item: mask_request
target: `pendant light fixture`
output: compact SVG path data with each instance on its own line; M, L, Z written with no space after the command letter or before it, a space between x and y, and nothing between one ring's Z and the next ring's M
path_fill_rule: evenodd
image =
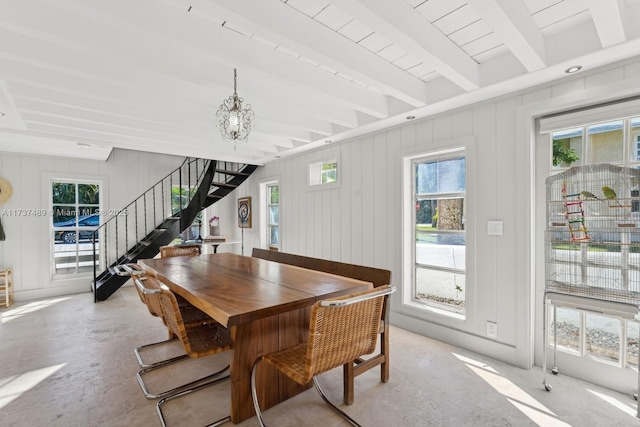
M243 108L243 99L238 97L237 92L237 72L234 67L234 93L220 105L219 109L216 114L218 119L218 124L222 136L224 140L234 143L234 149L236 149L236 143L241 142L246 143L254 121L254 113L249 103Z

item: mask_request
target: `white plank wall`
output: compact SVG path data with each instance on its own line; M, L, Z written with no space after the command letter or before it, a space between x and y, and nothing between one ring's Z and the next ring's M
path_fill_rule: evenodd
M107 161L86 160L28 155L0 152L0 176L12 184L14 191L12 198L4 205L0 205L0 209L49 209L49 188L46 184L49 177L103 180L102 197L103 209L119 209L123 207L181 164L184 158L180 157L116 149ZM88 277L52 280L50 250L52 244L49 227L50 217L26 216L22 217L2 216L2 220L7 240L0 242L0 268L14 267L16 300L21 300L89 291L92 278Z
M242 187L239 196L252 195L254 204L259 203L259 183L263 178L278 176L280 181L281 220L281 251L391 269L393 282L399 286L406 282L402 274L401 203L401 157L407 150L428 152L448 141L459 141L461 137L474 141L475 164L467 166L474 172L476 194L468 194L468 203L475 208L468 213L467 318L463 321L455 321L417 313L403 305L400 293L393 297L391 323L525 367L531 366L532 358L534 314L532 286L544 286L539 282L534 283L531 268L531 239L542 238L543 224L533 228L530 183L534 176L531 154L532 142L525 130L517 127L519 121L533 121L534 117L520 117L529 105L548 105L557 110L564 100L594 102L608 91L607 86L640 76L640 61L630 61L598 72L584 73L532 91L509 96L439 115L409 122L405 125L324 147L313 152L272 162L259 169ZM337 154L339 159L339 187L323 190L308 190L308 165ZM252 230L245 230L245 254L251 254L251 245L259 246L259 225L256 221ZM504 221L504 236L487 236L486 229L487 220ZM486 321L498 322L498 341L486 339ZM638 91L635 84L630 84L627 91L630 96Z
M535 259L532 242L543 237L544 224L534 224L532 189L544 184L544 178L535 175L532 134L535 116L599 102L616 94L620 97L640 95L640 59L593 71L585 71L531 91L512 95L406 123L401 126L325 146L315 151L274 161L260 168L231 196L214 206L223 232L231 240L243 240L244 254L249 256L253 247L259 247L265 219L260 217L260 184L277 176L280 187L280 215L281 251L391 269L393 283L401 286L411 278L403 277L402 214L402 156L408 153L426 153L463 140L471 142L468 172L474 191L468 194L467 231L467 315L465 320L450 319L419 311L405 304L402 291L393 297L391 322L396 325L524 367L530 367L533 359L533 330L540 312L531 296L535 287L543 286L543 278L534 275L543 260ZM181 162L182 158L120 150L115 150L108 162L100 162L0 153L0 175L14 185L14 197L1 208L42 208L47 199L44 177L59 174L69 177L97 177L105 180L105 208L119 208L131 201ZM16 288L21 298L60 294L79 288L77 283L51 282L49 255L50 239L46 219L2 217L8 240L0 243L0 267L12 266L16 271ZM320 190L308 188L308 164L332 157L338 157L339 185ZM252 197L253 227L242 232L237 225L237 197ZM504 236L487 236L486 229L487 220L504 221ZM486 321L498 322L498 340L486 338ZM231 250L240 254L240 245ZM81 286L89 288L85 278Z

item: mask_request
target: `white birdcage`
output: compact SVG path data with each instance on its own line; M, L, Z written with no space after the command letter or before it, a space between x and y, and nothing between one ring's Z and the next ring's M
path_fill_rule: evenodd
M638 187L640 180L640 170L620 167L607 164L574 167L565 172L549 177L546 182L547 194L546 267L545 290L610 301L640 304L640 206L638 194Z

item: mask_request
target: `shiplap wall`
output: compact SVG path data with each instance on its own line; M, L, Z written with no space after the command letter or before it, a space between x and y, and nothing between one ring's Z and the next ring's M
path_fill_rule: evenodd
M157 154L115 149L107 161L87 160L28 155L0 152L0 176L11 183L14 191L11 199L0 207L8 211L15 209L49 209L47 181L49 177L103 180L102 201L105 210L122 208L180 165L185 158ZM81 278L65 280L52 280L50 253L51 247L50 216L2 216L2 222L7 239L0 243L0 268L12 267L14 271L16 299L21 300L89 291L92 278Z
M319 149L296 157L271 162L258 170L238 191L238 197L252 196L255 214L258 210L260 183L277 179L280 184L281 251L391 269L394 284L401 285L409 279L403 276L402 233L402 176L401 159L405 153L429 152L465 138L472 141L475 152L473 161L475 194L468 194L467 231L467 315L464 321L422 312L404 303L404 292L393 295L391 322L396 325L527 368L533 364L533 326L541 311L533 305L534 286L543 286L543 273L534 281L532 241L543 238L544 224L534 227L532 188L544 184L544 177L534 181L532 129L535 115L593 103L612 96L611 87L616 86L617 96L632 95L639 90L636 80L640 75L640 62L635 60L569 78L526 92L474 105ZM323 190L309 190L308 185L308 164L338 156L340 187ZM260 247L260 228L265 219L254 217L254 227L244 233L245 254L251 254L251 247ZM486 230L488 220L504 221L504 236L488 236ZM486 337L486 321L498 323L498 339L494 341ZM234 215L229 204L235 200L223 200L221 208Z
M403 276L402 215L402 156L408 153L428 152L463 139L473 141L474 194L468 194L467 315L465 320L451 319L419 311L404 302L403 290L393 296L390 323L524 367L531 366L534 328L539 331L539 308L533 306L534 289L543 286L544 266L539 251L532 250L535 241L543 238L544 224L533 224L535 200L531 193L544 184L544 176L536 176L533 163L533 120L537 116L639 93L640 59L572 76L537 89L410 122L403 126L331 145L312 152L271 162L261 168L232 195L211 208L220 217L223 233L231 240L242 240L245 255L250 255L252 247L260 247L260 235L265 219L259 217L260 183L279 180L281 209L281 249L287 252L391 269L394 284L401 285L409 279ZM42 207L42 175L53 172L108 176L109 208L123 206L180 163L181 159L142 153L116 151L108 162L91 162L0 153L0 175L13 183L16 194L4 207ZM3 218L8 241L0 242L0 266L15 266L18 290L29 296L72 289L49 281L49 239L46 224L40 219ZM309 190L308 185L308 164L333 157L339 158L339 186L321 190ZM237 197L252 197L253 227L241 233L237 226ZM487 220L504 220L504 236L486 235ZM498 339L494 341L486 338L486 321L498 322Z

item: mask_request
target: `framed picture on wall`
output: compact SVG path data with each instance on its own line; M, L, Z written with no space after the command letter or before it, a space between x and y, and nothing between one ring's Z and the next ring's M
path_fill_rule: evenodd
M238 226L241 228L251 228L252 224L251 217L252 219L251 204L251 197L247 197L243 198L238 198Z

